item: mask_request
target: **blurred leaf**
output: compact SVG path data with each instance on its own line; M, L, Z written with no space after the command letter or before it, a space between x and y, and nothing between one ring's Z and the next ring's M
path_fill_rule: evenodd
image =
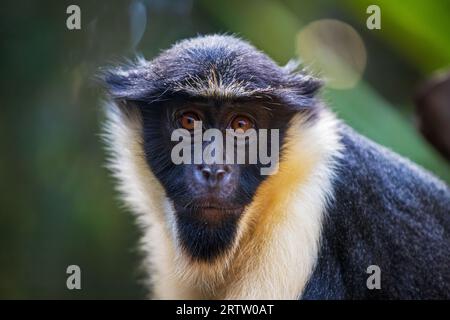
M351 10L360 23L365 25L368 14L366 14L366 9L369 5L374 4L378 5L381 10L381 30L375 30L371 31L388 40L391 45L398 50L422 71L427 73L450 65L450 43L449 39L450 27L450 21L449 17L450 7L450 2L446 0L427 1L421 0L396 1L388 0L345 0L344 4Z
M448 182L450 182L450 168L447 162L429 145L412 125L402 117L399 113L368 86L361 82L359 85L351 90L342 91L340 90L327 90L324 95L329 104L337 112L338 116L362 134L383 145L412 160L433 172Z

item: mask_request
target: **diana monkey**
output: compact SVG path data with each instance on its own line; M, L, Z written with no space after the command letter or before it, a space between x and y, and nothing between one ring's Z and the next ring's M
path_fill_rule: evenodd
M105 136L110 152L110 168L117 179L120 193L143 229L142 247L146 254L145 264L151 279L152 297L163 299L359 299L450 298L450 192L448 186L409 161L366 139L338 120L316 95L321 82L291 63L281 68L264 54L246 42L231 36L211 35L181 41L151 61L140 59L127 65L109 69L102 74L107 92ZM190 132L197 120L204 128L229 129L278 129L280 150L278 169L273 175L261 175L261 163L225 164L175 164L170 157L175 142L170 138L173 131L182 127ZM381 273L381 288L371 290L367 285L368 268L377 265Z

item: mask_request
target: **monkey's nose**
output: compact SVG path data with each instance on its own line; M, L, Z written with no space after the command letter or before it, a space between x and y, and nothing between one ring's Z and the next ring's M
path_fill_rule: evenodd
M202 183L206 184L211 187L215 187L218 186L226 181L229 175L230 171L230 167L226 165L219 165L201 165L197 167L201 175L200 179Z

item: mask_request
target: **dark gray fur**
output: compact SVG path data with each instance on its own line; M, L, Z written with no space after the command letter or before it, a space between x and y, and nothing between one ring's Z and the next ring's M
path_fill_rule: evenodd
M334 183L335 198L327 213L327 217L323 227L320 255L316 268L302 296L306 299L450 299L450 191L448 186L408 161L356 133L344 124L341 128L342 142L345 146ZM381 289L368 290L365 282L369 276L366 272L368 265L378 265L381 270Z
M101 79L106 85L108 92L111 97L119 100L138 101L150 104L181 94L188 96L202 95L202 83L206 83L209 77L214 73L224 86L238 84L242 90L231 98L238 99L251 99L265 98L282 104L297 111L315 104L314 94L321 86L321 81L298 70L296 63L288 63L285 67L281 68L265 54L257 50L249 43L231 36L210 35L184 40L176 44L151 61L146 61L142 59L119 68L107 68L101 75Z

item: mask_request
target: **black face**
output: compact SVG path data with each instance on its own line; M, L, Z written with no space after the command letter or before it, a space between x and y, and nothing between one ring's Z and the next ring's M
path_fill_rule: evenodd
M293 114L276 106L269 106L257 101L237 102L221 102L206 100L172 99L157 105L138 104L143 117L144 148L147 161L151 169L164 187L176 210L176 219L178 236L184 249L192 258L202 260L212 260L232 245L237 229L237 225L246 206L251 202L257 188L267 176L261 174L260 168L268 165L254 164L224 164L174 164L171 158L171 151L178 142L171 142L171 135L174 130L181 128L191 131L194 127L194 121L202 121L203 130L213 128L221 130L224 134L226 129L240 129L245 131L251 128L257 129L278 129L281 147L286 127ZM203 148L208 144L204 143Z
M261 164L218 165L194 164L175 165L171 158L172 149L178 142L171 142L171 133L178 128L191 128L195 120L202 120L204 129L215 128L221 130L232 128L278 129L281 148L285 131L292 116L300 111L313 120L317 104L314 95L320 87L320 81L297 70L293 63L281 68L267 56L244 41L228 36L214 35L185 40L165 51L150 62L138 60L130 65L105 71L103 78L110 96L114 99L136 105L142 111L145 154L148 164L165 189L167 195L173 202L176 212L176 229L183 248L193 259L208 261L214 259L233 244L239 221L246 206L250 204L258 187L267 176L261 175ZM219 100L197 98L209 96L213 92Z

